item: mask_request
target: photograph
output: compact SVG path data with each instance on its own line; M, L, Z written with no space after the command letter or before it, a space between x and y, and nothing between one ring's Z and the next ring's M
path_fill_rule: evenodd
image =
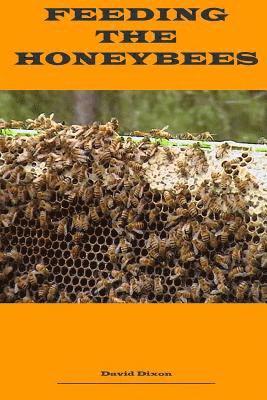
M123 91L0 91L0 303L267 303L267 91L181 90Z

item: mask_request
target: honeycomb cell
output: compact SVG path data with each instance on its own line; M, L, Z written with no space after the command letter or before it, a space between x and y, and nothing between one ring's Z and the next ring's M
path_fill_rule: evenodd
M60 242L59 246L62 251L69 249L68 248L68 246L66 242Z
M103 245L105 242L105 237L104 236L100 236L98 239L98 243L99 245Z
M88 279L89 278L92 276L92 271L90 269L86 269L85 271L85 275Z
M67 251L63 251L62 255L65 260L68 260L66 259L70 258L71 254L70 251L66 250Z
M94 260L95 258L95 254L91 252L87 254L86 259L90 261ZM92 264L91 262L90 267Z
M70 267L74 264L72 262L71 265L68 261L69 261L68 259L67 262L64 262L66 261L62 258L61 258L59 259L58 260L58 264L59 266L68 265L66 266ZM69 260L71 261L73 261L73 260Z
M104 259L104 254L100 253L97 253L96 255L96 259L99 263L100 262Z
M96 235L92 235L89 240L90 240L91 245L92 244L95 244L97 241L97 236Z
M72 285L68 285L65 290L66 290L67 293L72 293L73 291L73 286Z

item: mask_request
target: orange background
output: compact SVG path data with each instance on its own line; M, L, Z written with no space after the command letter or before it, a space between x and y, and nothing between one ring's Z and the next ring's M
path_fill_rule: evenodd
M173 0L159 0L155 2L150 0L95 0L93 3L87 0L15 0L1 2L1 36L0 89L151 89L267 89L266 63L267 59L266 32L267 1L263 0L239 0L182 0L178 2ZM68 53L75 51L142 51L206 51L256 51L260 62L255 66L134 66L71 66L15 66L17 59L14 53L20 51L41 51L48 53L55 51L64 51ZM155 7L220 7L225 8L230 15L225 22L209 22L201 20L197 22L158 22L154 21L140 22L72 22L67 18L60 22L43 22L48 14L44 11L44 7L76 7ZM110 29L177 30L177 44L99 44L94 35L97 29Z
M266 391L266 305L164 305L160 304L142 305L99 305L95 304L83 305L17 305L0 305L1 325L1 399L45 400L49 399L66 400L104 399L115 400L145 400L180 399L191 400L238 399L247 400L263 398ZM149 382L156 381L215 381L217 385L201 386L151 385L65 386L55 384L60 381L128 382L132 380ZM172 371L175 376L164 378L153 377L147 378L104 378L99 376L101 370L121 371L132 370Z

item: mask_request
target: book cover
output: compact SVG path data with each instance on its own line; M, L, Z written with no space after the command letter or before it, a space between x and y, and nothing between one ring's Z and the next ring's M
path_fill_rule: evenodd
M249 399L263 396L265 388L264 346L267 294L267 115L265 19L267 8L265 1L201 0L196 1L100 0L90 1L15 0L1 4L2 28L0 75L0 307L2 352L0 377L2 397L13 399L137 399Z

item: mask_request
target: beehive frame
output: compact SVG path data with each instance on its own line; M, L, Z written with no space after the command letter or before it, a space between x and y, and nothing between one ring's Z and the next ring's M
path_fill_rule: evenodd
M263 145L226 144L184 141L173 141L165 135L152 138L121 138L118 134L118 122L114 119L105 125L77 126L66 127L42 115L35 120L29 120L18 126L6 123L2 128L24 127L27 131L6 131L0 140L0 301L5 302L255 302L267 302L267 223L266 202L267 148Z

